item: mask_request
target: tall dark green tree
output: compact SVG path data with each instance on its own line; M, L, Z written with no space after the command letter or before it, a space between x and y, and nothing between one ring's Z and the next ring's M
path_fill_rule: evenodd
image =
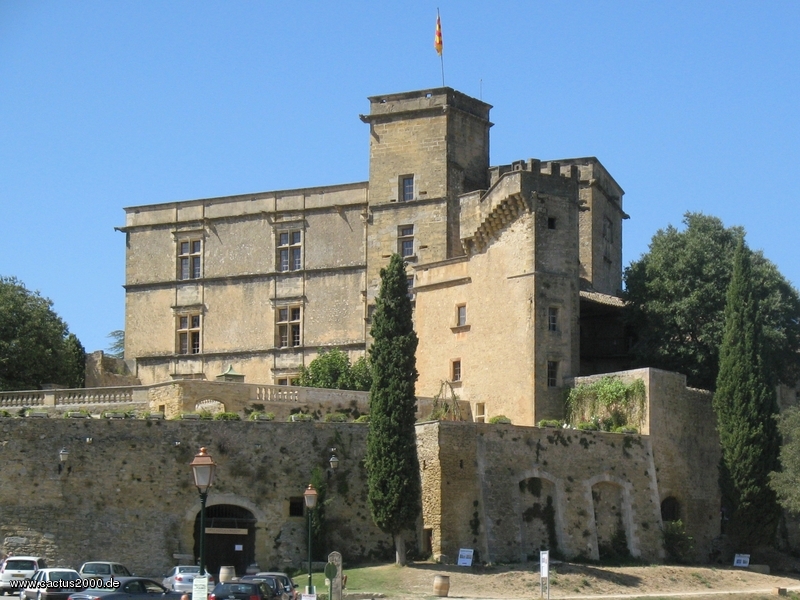
M745 235L741 227L725 227L719 218L698 213L687 213L684 217L685 228L682 232L671 226L659 231L653 236L648 252L625 270L626 319L638 338L633 349L635 365L661 368L686 374L689 386L714 390L719 368L719 352L723 337L726 294L733 272L733 257L737 242ZM765 353L783 383L794 385L800 374L800 297L775 266L760 253L752 254L752 279L763 317L763 335L766 342Z
M82 387L84 378L85 351L76 336L69 333L67 325L52 309L52 302L38 293L28 290L18 279L11 277L0 277L0 390L38 389L42 384L53 383L69 386Z
M720 481L724 505L730 509L730 532L743 551L758 545L772 543L780 514L775 493L769 486L769 474L777 469L780 439L775 417L778 411L775 390L775 375L767 362L763 329L763 318L755 285L750 253L741 239L735 249L733 274L727 293L724 334L720 351L720 367L713 403L717 415L722 453Z
M381 270L381 287L376 304L371 331L373 342L369 350L372 367L372 386L370 392L370 427L367 440L366 463L368 475L368 501L374 521L381 530L392 535L394 539L397 565L406 565L404 532L414 527L421 510L421 486L415 439L415 421L416 409L415 382L418 376L415 359L418 340L413 328L411 302L408 295L406 271L402 258L395 253L386 268Z

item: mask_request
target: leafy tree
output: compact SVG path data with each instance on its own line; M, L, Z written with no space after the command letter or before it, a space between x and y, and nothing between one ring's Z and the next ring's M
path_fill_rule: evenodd
M297 381L300 386L321 388L366 391L370 390L371 380L371 375L368 364L363 357L358 359L352 366L348 355L341 350L337 348L328 351L324 351L307 366L302 368Z
M647 253L625 270L626 320L638 336L633 351L636 366L650 366L684 373L690 386L714 390L719 366L719 351L723 335L726 294L733 272L733 255L738 241L745 236L742 227L726 228L718 218L697 213L686 213L683 220L686 227L682 232L670 226L654 235ZM758 252L752 254L752 282L762 311L766 361L778 375L781 382L793 385L800 375L800 296L771 262Z
M105 353L114 358L124 358L125 330L112 330L106 337L110 339L111 343Z
M405 268L402 258L394 253L387 268L381 270L381 289L377 299L371 332L374 341L369 350L372 367L372 384L370 396L370 427L367 440L366 463L368 474L368 501L374 521L381 530L392 535L395 543L397 565L406 565L404 531L413 528L421 510L421 487L415 439L415 421L416 409L415 382L418 376L415 364L415 356L418 340L413 328L411 303L408 294Z
M780 514L775 493L769 486L769 473L777 469L780 440L775 417L778 411L774 379L767 368L764 350L763 321L752 271L750 252L741 239L735 251L733 276L727 291L724 334L720 352L720 368L713 402L717 417L722 453L720 481L724 504L732 510L730 530L736 540L745 547L772 543Z
M69 333L67 325L52 309L52 302L38 293L29 290L15 277L0 277L0 390L38 389L43 383L56 383L69 386L82 387L84 378L85 352L77 337Z

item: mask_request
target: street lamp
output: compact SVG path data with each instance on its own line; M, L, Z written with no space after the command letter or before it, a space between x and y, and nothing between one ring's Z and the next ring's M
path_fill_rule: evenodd
M216 467L212 457L208 455L205 447L201 447L199 452L194 458L190 465L193 471L194 481L200 495L201 504L200 527L200 577L205 576L205 510L208 491L208 488L212 486Z
M307 510L308 518L308 583L306 589L306 594L315 594L315 590L312 584L312 539L311 516L311 512L316 506L318 494L313 485L309 484L308 488L304 491L304 499Z
M339 464L339 460L335 453L336 453L336 448L332 448L330 449L331 453L331 456L329 460L329 465L331 469L331 470L335 471L338 467Z

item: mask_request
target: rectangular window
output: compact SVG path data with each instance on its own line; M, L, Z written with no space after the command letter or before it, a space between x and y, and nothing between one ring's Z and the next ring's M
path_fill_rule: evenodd
M301 307L284 307L277 310L276 346L281 348L286 347L295 347L301 345Z
M304 499L301 495L300 497L291 497L289 500L289 517L304 517L304 510L305 504Z
M459 327L465 326L467 322L466 305L457 305L456 325Z
M548 229L555 230L556 228L556 218L554 217L550 217L547 219Z
M414 256L414 225L402 225L398 227L398 253L404 258L410 257Z
M413 300L414 298L413 288L414 284L414 278L413 276L409 276L408 278L407 276L407 283L408 297Z
M400 185L399 196L401 201L410 201L414 199L414 175L405 175L400 177Z
M300 230L279 232L277 240L277 270L282 272L295 271L302 269L302 234Z
M475 422L479 422L481 423L485 422L485 403L476 403L475 418Z
M613 243L614 239L613 224L610 218L604 216L602 235L603 239L609 242Z
M548 307L548 330L554 332L558 331L558 308L554 307Z
M451 362L451 382L458 382L462 380L462 370L461 361L462 360L458 359Z
M202 245L201 240L187 240L178 242L178 279L183 280L196 279L201 277L202 257Z
M558 361L547 361L547 383L548 387L557 387L558 383L557 379L558 373Z
M177 354L200 354L200 347L201 319L199 314L189 314L187 315L181 315L177 317Z

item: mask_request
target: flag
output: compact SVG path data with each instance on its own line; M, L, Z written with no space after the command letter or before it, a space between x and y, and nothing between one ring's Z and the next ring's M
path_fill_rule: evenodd
M440 18L437 11L437 17L435 35L434 46L436 51L438 55L442 56L443 48L441 25Z

